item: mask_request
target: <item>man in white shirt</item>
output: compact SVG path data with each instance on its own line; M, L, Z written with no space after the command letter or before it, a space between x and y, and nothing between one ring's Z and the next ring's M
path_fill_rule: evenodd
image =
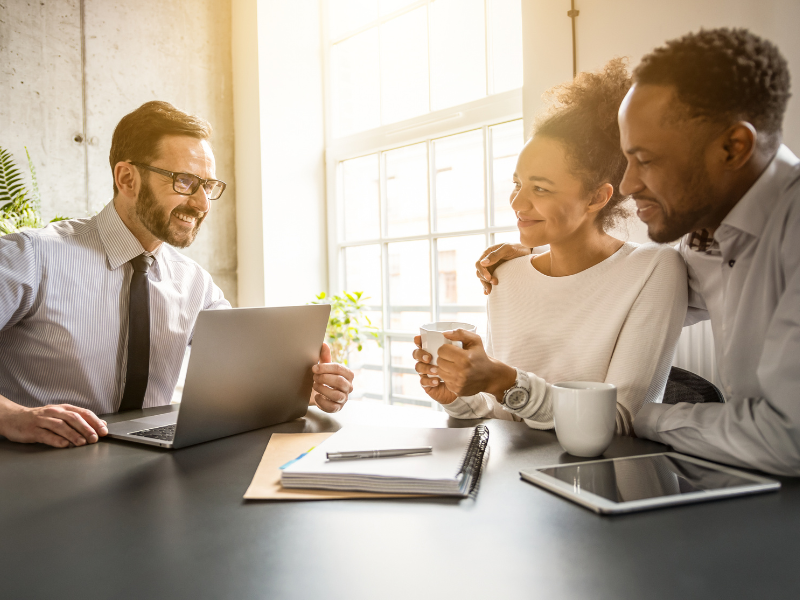
M789 95L789 71L785 60L774 45L745 30L716 29L683 36L645 56L633 73L634 84L619 110L622 149L628 158L628 171L619 189L636 200L638 217L646 223L652 240L667 243L682 237L679 248L688 266L690 288L688 324L710 317L714 334L718 369L727 403L661 405L644 405L634 421L635 434L674 446L676 450L722 462L785 475L800 476L800 161L781 142L782 121ZM478 263L485 283L496 283L485 267L514 253L503 249Z
M225 183L215 179L215 160L209 141L211 125L164 102L148 102L122 119L114 132L109 160L114 179L114 198L96 217L58 222L45 228L0 237L0 435L17 442L42 442L56 447L83 446L107 434L106 424L97 414L169 404L199 310L231 308L205 269L175 249L190 246L211 208L224 192ZM315 365L311 403L330 413L341 409L352 390L353 371L332 362L329 348L323 344L319 364ZM264 340L279 345L281 340Z
M789 94L789 67L774 45L744 30L707 30L670 42L644 58L633 74L635 84L620 108L621 143L630 163L620 190L636 199L638 216L647 224L650 238L662 243L684 236L679 246L689 270L691 319L710 318L715 340L718 367L726 404L646 405L633 422L637 435L670 444L677 450L725 462L786 475L800 475L800 168L798 159L781 142L782 120Z

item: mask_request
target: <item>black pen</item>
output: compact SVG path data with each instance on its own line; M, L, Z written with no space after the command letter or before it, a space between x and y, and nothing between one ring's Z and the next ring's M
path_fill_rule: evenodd
M432 446L411 448L399 449L367 450L356 451L328 452L326 454L328 461L342 460L361 459L409 456L432 453Z

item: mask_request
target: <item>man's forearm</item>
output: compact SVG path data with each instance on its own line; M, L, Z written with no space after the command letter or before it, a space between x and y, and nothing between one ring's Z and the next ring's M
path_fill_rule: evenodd
M800 440L794 437L793 432L800 430L800 419L795 416L778 413L765 398L748 398L722 403L691 404L683 403L668 407L664 405L646 405L638 414L634 424L637 435L667 444L681 452L733 465L760 470L779 475L800 476Z

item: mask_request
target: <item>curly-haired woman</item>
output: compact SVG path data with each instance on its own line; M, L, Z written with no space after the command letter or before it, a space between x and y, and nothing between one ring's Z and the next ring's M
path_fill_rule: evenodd
M619 189L627 161L620 148L617 110L631 84L624 60L616 59L598 73L583 73L573 81L552 90L553 106L535 122L534 134L521 151L513 178L515 185L510 201L518 219L521 243L528 248L549 245L548 252L516 258L500 266L496 274L504 283L493 291L488 302L489 332L485 347L479 336L459 329L446 337L463 342L463 349L451 344L440 348L436 367L430 364L430 355L419 347L413 354L424 391L455 418L494 417L509 420L523 420L534 429L553 428L551 383L574 380L610 382L617 387L617 433L632 434L633 418L644 404L661 400L687 306L686 268L680 254L668 245L624 243L607 232L627 215ZM528 390L528 401L512 408L504 403L504 393L516 386Z

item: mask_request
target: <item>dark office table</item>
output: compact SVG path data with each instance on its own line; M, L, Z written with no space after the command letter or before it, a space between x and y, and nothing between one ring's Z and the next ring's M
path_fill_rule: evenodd
M430 426L472 426L476 422L448 420L445 414L351 402L340 415L329 416L313 408L305 419L172 452L108 439L92 446L63 450L0 441L0 596L3 600L95 598L294 599L525 599L800 598L800 482L784 478L781 492L612 517L600 516L519 479L519 468L568 461L552 433L529 430L524 424L491 421L491 459L476 500L428 499L291 502L247 501L242 500L272 432L334 431L344 424L361 423ZM664 446L637 439L617 438L606 455L615 456L662 451Z

